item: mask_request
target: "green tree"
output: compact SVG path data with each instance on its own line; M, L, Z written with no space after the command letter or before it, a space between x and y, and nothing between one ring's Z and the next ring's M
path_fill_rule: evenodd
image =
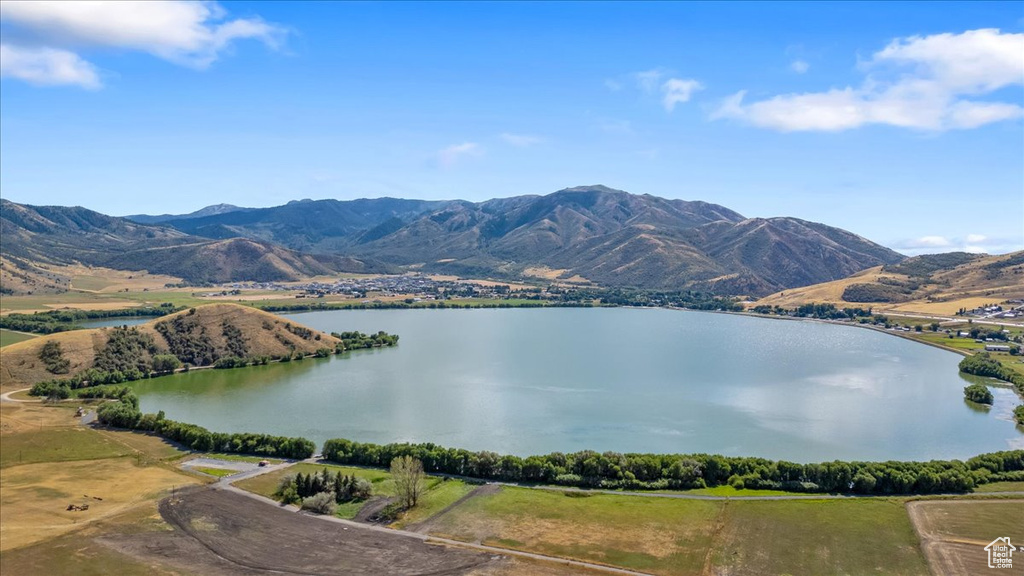
M965 398L973 402L991 405L994 400L993 395L985 385L976 383L965 387L964 392Z
M425 488L425 475L423 469L422 462L406 455L397 457L392 460L390 469L398 502L405 508L415 507Z
M153 372L161 373L172 372L178 369L181 365L180 360L175 356L171 354L159 354L153 356L151 364Z

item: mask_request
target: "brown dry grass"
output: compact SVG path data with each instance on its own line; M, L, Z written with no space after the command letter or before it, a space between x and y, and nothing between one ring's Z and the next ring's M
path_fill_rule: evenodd
M981 258L958 267L933 274L929 284L925 285L913 295L918 297L902 304L875 303L875 309L881 311L915 312L927 314L952 315L961 307L970 309L986 303L1001 302L1008 299L1024 297L1024 277L1019 273L1021 266L1013 266L994 271L985 266L1011 258L1020 253ZM763 304L791 308L808 303L831 303L841 306L866 304L842 301L843 291L851 284L877 282L879 278L887 277L899 280L908 280L906 275L881 272L881 266L865 270L844 279L781 291L758 300L755 305Z
M66 404L45 404L39 401L8 403L7 402L0 404L0 435L34 431L42 428L63 427L76 425L75 410L78 405Z
M807 303L828 303L843 304L842 295L845 289L852 284L876 282L879 278L886 277L904 280L906 276L881 272L882 266L877 266L860 272L843 279L797 288L784 290L758 300L755 305L776 305L786 308L792 308Z
M891 305L886 305L884 309L904 313L919 313L948 316L953 316L961 308L973 309L983 305L1001 301L1003 298L988 296L974 296L962 298L939 302L916 301Z
M108 459L74 462L28 464L0 469L0 480L4 488L0 497L0 535L0 550L7 550L46 540L127 511L136 506L158 499L175 487L197 484L198 480L163 467L138 467L131 458ZM89 504L89 510L82 512L66 511L68 504Z
M44 336L3 347L0 351L0 391L4 392L29 386L36 382L61 376L49 373L39 357L39 352L47 341L56 341L61 344L63 354L71 363L70 373L74 374L92 366L96 349L106 344L107 338L102 330L80 330Z
M71 277L71 284L74 289L108 293L114 293L127 289L131 291L154 290L164 290L166 284L175 284L183 282L181 278L167 275L151 274L144 270L140 271L118 270L100 267L94 267L79 265L60 266L53 269L64 275Z

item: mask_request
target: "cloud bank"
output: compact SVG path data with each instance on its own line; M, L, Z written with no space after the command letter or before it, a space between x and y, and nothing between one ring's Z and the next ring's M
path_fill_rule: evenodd
M0 44L4 58L0 74L41 86L74 85L93 90L101 85L95 66L83 59L77 52L88 48L103 48L145 52L179 65L200 69L207 68L238 40L249 39L258 41L273 49L279 48L286 35L285 29L258 18L226 19L227 12L217 3L174 0L137 2L79 1L5 1L0 4L0 20L12 26L18 34Z
M947 33L896 39L859 66L866 73L863 82L857 87L834 88L823 92L778 95L764 100L746 102L747 91L741 91L726 99L712 115L713 119L726 118L738 120L759 127L786 132L799 131L841 131L877 124L928 131L939 131L975 128L992 123L1024 117L1024 109L1018 103L995 100L992 94L1009 86L1024 85L1024 33L1003 33L997 29L978 29L957 34Z

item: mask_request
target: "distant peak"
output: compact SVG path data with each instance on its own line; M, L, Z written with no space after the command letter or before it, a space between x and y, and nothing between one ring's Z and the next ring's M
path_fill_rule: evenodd
M627 193L627 192L599 184L587 185L571 187L560 190L555 193L562 192L593 192L616 193Z

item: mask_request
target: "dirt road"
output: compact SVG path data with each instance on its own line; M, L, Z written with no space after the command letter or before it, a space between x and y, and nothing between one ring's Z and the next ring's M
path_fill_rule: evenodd
M230 575L247 574L368 575L425 576L461 575L493 562L502 562L501 558L477 552L431 545L424 541L378 531L355 529L256 502L232 491L202 488L182 492L160 503L160 514L176 531L103 538L104 543L120 551L145 560L180 566L196 573Z

